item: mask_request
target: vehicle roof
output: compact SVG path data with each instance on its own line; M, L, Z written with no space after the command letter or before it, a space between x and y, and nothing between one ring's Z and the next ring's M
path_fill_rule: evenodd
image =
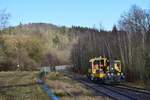
M122 62L119 60L114 60L114 62Z
M101 57L96 57L89 60L89 62L92 62L96 60L108 59L104 57L99 56Z

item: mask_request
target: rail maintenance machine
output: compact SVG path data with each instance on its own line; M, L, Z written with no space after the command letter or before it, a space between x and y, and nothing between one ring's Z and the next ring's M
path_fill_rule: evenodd
M96 81L104 83L113 83L120 82L124 81L125 77L123 73L122 72L121 65L121 61L119 60L109 60L105 57L99 56L101 57L94 58L89 60L88 76L87 74L88 79L93 80L91 81Z

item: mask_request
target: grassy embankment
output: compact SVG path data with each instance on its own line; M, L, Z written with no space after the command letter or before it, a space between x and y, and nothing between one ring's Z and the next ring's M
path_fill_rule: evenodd
M53 73L50 73L47 75L46 84L50 85L49 86L52 90L52 92L62 100L111 100L107 97L101 96L97 94L92 90L86 87L85 85L78 82L70 78L69 78L63 74L61 73L57 73L51 72Z
M37 72L0 72L0 100L49 100L49 98L42 90L38 85L39 84L35 84L35 77L36 79Z

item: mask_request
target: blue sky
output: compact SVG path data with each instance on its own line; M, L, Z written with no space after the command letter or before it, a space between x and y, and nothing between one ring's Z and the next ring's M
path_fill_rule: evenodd
M6 8L7 10L11 15L10 21L10 25L18 25L20 22L24 24L24 23L35 22L43 22L50 23L58 25L64 25L66 26L77 25L89 27L93 27L94 25L99 28L99 23L103 25L105 29L110 30L114 24L116 24L120 17L120 16L123 12L128 10L131 6L131 5L135 4L140 7L146 9L150 8L150 0L0 0L0 9L2 9Z

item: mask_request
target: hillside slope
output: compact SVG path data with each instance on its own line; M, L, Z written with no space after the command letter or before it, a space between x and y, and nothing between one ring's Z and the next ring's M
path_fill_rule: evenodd
M16 67L19 63L20 66L22 66L22 70L25 69L27 70L34 69L33 66L35 67L38 66L50 66L62 64L67 64L71 62L69 60L70 56L70 52L73 44L76 42L77 38L76 39L74 35L73 37L72 28L60 27L51 24L39 23L29 23L31 24L27 24L23 25L21 24L15 27L11 27L2 31L2 36L0 39L1 46L0 51L3 51L1 52L0 53L0 67L4 67L4 69L11 69L16 70L18 68Z

